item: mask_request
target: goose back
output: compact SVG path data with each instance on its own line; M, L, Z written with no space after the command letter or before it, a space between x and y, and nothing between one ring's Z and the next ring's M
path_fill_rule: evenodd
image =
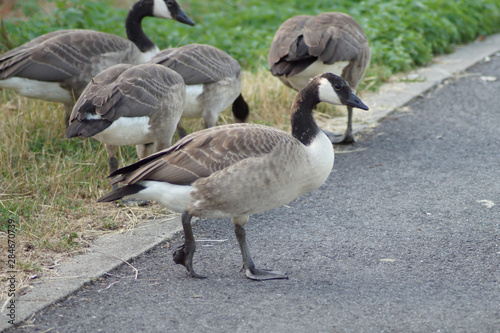
M346 66L342 68L340 73L334 73L341 76L355 89L364 74L369 63L370 53L367 38L361 26L353 18L346 14L335 12L328 12L313 16L302 15L293 17L284 22L277 31L273 39L268 56L268 61L272 74L279 77L286 84L295 89L301 88L290 85L287 78L297 75L318 60L324 64L329 65L339 62L348 62ZM314 76L321 73L314 73Z
M154 56L150 62L161 64L170 68L181 75L187 85L214 83L219 81L227 77L235 77L240 75L241 68L238 62L223 51L210 45L198 44L190 44L185 46L163 50Z
M206 127L214 126L218 118L218 114L233 103L233 114L237 121L244 122L249 113L248 106L241 94L241 67L236 60L220 49L205 44L190 44L185 46L163 50L154 56L150 62L164 65L179 73L185 81L187 90L186 103L183 115L184 118L194 118L203 117Z
M67 130L66 134L68 138L78 136L89 137L93 136L101 142L113 145L142 144L155 141L157 136L166 135L160 131L166 126L174 130L181 115L185 97L185 86L181 76L175 72L163 66L152 64L135 65L121 64L111 67L97 75L88 85L77 102L70 117L70 125ZM129 119L130 130L121 130L111 131L111 126L117 127L119 121L126 121ZM135 129L141 129L133 121L144 122L143 135L133 135ZM120 135L116 136L116 131L120 132Z
M117 63L135 63L142 62L143 55L136 46L126 39L115 35L95 31L83 30L77 30L58 34L13 54L4 56L0 60L0 80L4 80L10 77L16 77L49 82L59 82L64 89L71 89L75 96L79 96L92 78L106 68ZM51 100L58 100L57 96Z

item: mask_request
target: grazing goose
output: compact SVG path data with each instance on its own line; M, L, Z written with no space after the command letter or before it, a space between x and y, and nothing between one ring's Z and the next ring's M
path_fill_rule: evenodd
M241 93L241 68L238 62L222 50L208 45L196 44L190 44L185 46L163 50L154 56L150 62L166 66L177 72L183 77L186 84L186 104L182 118L203 118L206 128L215 126L219 113L232 104L232 110L234 118L237 122L245 122L250 110ZM187 134L181 122L178 126L179 137L183 137Z
M158 150L169 147L182 113L185 101L185 85L181 76L168 68L157 64L142 64L138 65L118 64L105 70L92 79L76 103L70 118L70 123L65 134L67 138L81 136L86 138L92 137L105 144L109 160L109 169L111 173L118 169L118 161L116 157L117 146L124 145L136 145L139 158L143 158Z
M174 252L174 261L185 266L192 277L203 278L193 271L192 260L195 249L195 242L191 227L192 216L215 218L231 217L243 259L243 265L247 278L259 280L288 278L283 273L257 269L252 261L246 239L244 226L249 219L249 215L266 211L281 206L322 185L329 175L334 164L334 152L330 141L315 123L312 113L314 107L321 102L368 109L353 93L345 80L333 74L327 73L316 77L297 94L291 109L292 135L271 127L254 124L233 124L214 127L190 134L179 141L172 147L152 155L136 163L115 171L110 177L118 176L112 182L126 185L100 198L98 202L107 202L126 197L158 201L170 210L182 213L182 222L186 242Z
M268 62L272 75L277 76L285 85L298 91L304 87L310 79L321 73L331 72L343 77L354 91L364 75L370 61L370 50L366 36L362 28L353 18L346 14L337 12L321 13L315 17L303 15L293 17L284 22L279 28L274 37L268 55ZM340 141L332 138L332 142L348 144L354 142L352 131L352 107L347 106L348 113L347 128L343 137Z
M147 37L140 24L143 18L149 16L176 20L185 24L194 25L193 21L182 11L175 0L138 0L127 14L126 25L127 39L111 34L89 30L67 30L57 31L38 37L27 43L0 56L0 88L6 88L15 90L20 94L28 97L64 103L66 111L66 118L68 118L75 102L91 79L104 69L118 63L124 63L137 64L146 62L159 51L158 47Z

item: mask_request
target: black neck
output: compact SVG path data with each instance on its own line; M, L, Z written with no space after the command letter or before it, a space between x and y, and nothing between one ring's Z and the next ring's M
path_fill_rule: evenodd
M143 2L144 1L140 1L135 4L129 12L126 19L126 31L128 39L134 43L140 50L142 52L146 52L151 50L156 47L152 40L144 33L141 23L143 18L147 16L152 16L151 9L146 7Z
M320 132L320 130L313 117L313 108L320 102L317 93L314 89L303 88L297 95L292 105L291 113L292 111L291 119L292 135L305 145L309 145ZM313 88L310 84L307 86Z

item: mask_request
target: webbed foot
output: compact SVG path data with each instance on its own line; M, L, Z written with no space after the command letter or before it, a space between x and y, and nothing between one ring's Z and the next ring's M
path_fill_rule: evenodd
M180 264L186 267L189 273L192 277L202 279L207 277L195 273L192 265L192 261L195 251L196 246L191 226L191 220L192 216L185 211L182 215L181 219L184 231L185 239L185 243L181 246L176 249L173 254L173 259L176 264Z
M245 274L247 278L260 281L276 279L288 279L288 275L287 277L286 274L281 272L268 269L258 269L254 267L255 268L246 268L245 270Z
M180 264L186 267L187 270L192 277L202 279L206 278L206 276L203 276L196 273L193 268L192 264L192 260L195 250L194 252L194 247L184 244L182 246L178 247L176 251L173 253L173 260L176 264Z

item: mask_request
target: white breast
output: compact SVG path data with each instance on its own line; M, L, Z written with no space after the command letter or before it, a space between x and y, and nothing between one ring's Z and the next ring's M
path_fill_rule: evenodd
M286 78L286 79L294 89L299 90L306 86L310 79L320 74L327 73L327 72L335 74L341 76L343 69L350 63L347 61L336 62L330 65L325 64L321 61L317 60L309 66L303 71L291 77Z
M330 174L334 164L334 149L329 138L321 131L314 141L306 148L310 160L311 168L310 170L306 170L306 173L309 174L312 180L310 185L312 189L316 189L324 183Z
M154 141L149 128L150 127L149 122L150 118L146 116L141 117L122 117L113 122L112 125L103 131L95 135L94 138L103 143L119 146L124 145L134 145L150 143Z
M140 64L148 62L160 51L158 47L156 45L153 49L143 53L141 51L141 54L137 62L138 63Z

